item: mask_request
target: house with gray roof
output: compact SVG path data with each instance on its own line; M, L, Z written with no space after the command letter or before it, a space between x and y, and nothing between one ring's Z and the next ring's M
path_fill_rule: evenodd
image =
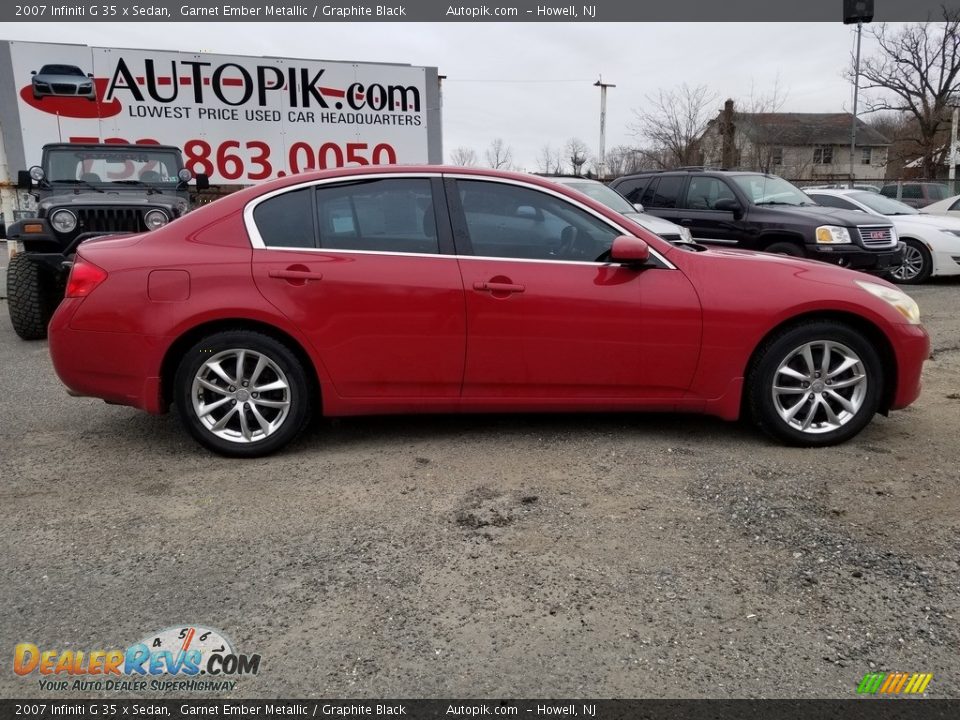
M732 100L728 100L717 118L710 121L701 139L701 151L706 165L774 173L791 180L831 181L848 180L850 169L850 139L852 115L848 113L741 113L734 110ZM854 158L854 174L857 181L884 180L890 140L858 118L856 148Z

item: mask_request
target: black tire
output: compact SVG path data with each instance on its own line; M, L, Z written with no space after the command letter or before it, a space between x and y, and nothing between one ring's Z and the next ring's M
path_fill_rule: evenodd
M40 265L32 261L27 254L19 253L11 259L7 271L8 310L13 327L18 336L25 340L35 340L47 338L47 327L52 316L63 297L63 289L61 283L44 271Z
M898 284L913 285L924 283L931 276L933 269L932 257L924 244L912 238L907 238L903 240L905 247L905 262L900 266L890 269L888 276L892 281Z
M259 457L275 452L295 439L309 422L315 400L313 386L302 363L291 349L274 338L255 331L231 330L217 333L203 339L188 350L181 359L174 381L174 399L181 421L189 432L200 444L222 455L232 457ZM236 368L240 362L235 354L230 365L230 354L242 350L246 356L240 377L253 378L253 367L262 356L269 362L260 375L267 380L263 387L284 382L287 389L265 392L259 402L288 402L286 414L281 417L282 410L259 405L253 383L249 384L246 394L236 394L244 389L237 385L229 385L217 376L211 375L205 364L220 355L224 364L221 368L234 380L238 375ZM194 386L199 373L213 380L223 391L213 392L197 386L197 401L231 398L222 407L206 415L207 420L201 420L194 402ZM233 415L219 431L232 437L222 437L204 423L220 420L229 412ZM254 404L263 419L280 422L276 428L265 434L254 413ZM242 440L243 427L252 428L254 437ZM255 437L259 426L262 437ZM240 409L233 409L239 403Z
M834 321L810 321L787 328L768 339L760 349L747 379L746 397L748 411L755 423L765 432L780 441L794 446L819 447L843 443L858 434L871 420L878 409L884 386L884 376L881 360L868 338L850 326ZM825 352L817 353L817 344L832 343L830 372L836 371L846 358L856 358L860 363L828 380L817 374L813 383L803 386L802 381L779 371L782 363L793 357L787 372L807 365L802 355L794 354L809 343L813 345L810 356L818 372ZM792 421L802 425L809 412L811 418L808 429L798 428ZM798 408L791 422L780 413L789 413L794 407ZM827 401L837 422L833 424L827 414ZM839 393L850 407L843 405L835 398ZM857 375L865 377L865 385L856 381ZM780 392L775 393L774 388L779 377ZM850 387L840 387L843 382L853 383Z
M799 244L787 241L773 243L765 248L765 252L801 258L806 257L804 250Z

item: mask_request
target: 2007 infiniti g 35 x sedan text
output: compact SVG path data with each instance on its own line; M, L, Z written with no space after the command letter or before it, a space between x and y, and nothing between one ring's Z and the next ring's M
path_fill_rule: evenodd
M929 341L913 299L883 280L834 266L782 256L670 244L582 194L534 176L460 168L391 166L340 170L281 179L235 193L148 234L85 242L79 249L64 300L50 322L50 348L56 370L71 392L160 413L174 405L192 436L212 450L234 456L261 456L290 443L316 411L328 416L431 412L620 410L702 412L733 420L746 413L765 431L786 443L819 447L851 439L879 412L905 407L917 398Z

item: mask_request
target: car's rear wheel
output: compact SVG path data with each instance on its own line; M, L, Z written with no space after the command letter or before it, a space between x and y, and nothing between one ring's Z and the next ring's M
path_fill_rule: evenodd
M861 333L847 325L831 321L811 321L788 329L767 341L760 350L749 377L747 394L749 409L755 421L765 432L788 444L814 447L842 443L859 433L871 420L879 406L884 380L881 362L871 343Z
M292 441L308 423L312 408L311 386L303 364L286 345L269 336L253 331L235 330L217 333L202 340L187 351L180 363L174 381L175 400L181 419L188 430L201 444L223 455L238 457L255 457L272 453Z
M933 270L931 254L923 244L911 238L903 239L904 245L903 259L900 265L890 269L889 275L892 280L899 284L919 284L925 282L930 276Z
M63 297L63 290L59 285L55 278L48 276L40 265L29 258L27 254L19 253L11 259L7 269L8 312L14 329L18 336L25 340L43 339L47 337L47 327L52 316Z

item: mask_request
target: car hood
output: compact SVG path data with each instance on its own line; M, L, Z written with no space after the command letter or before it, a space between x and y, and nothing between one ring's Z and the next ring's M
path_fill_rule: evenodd
M623 213L624 216L648 230L658 235L667 234L679 234L681 226L664 219L644 213Z
M955 217L927 214L919 214L915 215L887 216L887 219L892 220L897 227L901 225L913 225L936 229L960 231L960 219Z
M794 206L764 205L756 207L765 211L774 211L779 215L792 217L803 222L815 222L826 225L850 226L891 225L890 218L871 215L860 212L822 206Z
M106 190L102 193L98 192L87 191L74 194L60 194L47 197L40 201L39 207L45 209L54 207L75 206L113 206L122 205L126 207L175 207L183 202L179 197L162 193L157 193L146 195L142 186L131 186L130 190Z

